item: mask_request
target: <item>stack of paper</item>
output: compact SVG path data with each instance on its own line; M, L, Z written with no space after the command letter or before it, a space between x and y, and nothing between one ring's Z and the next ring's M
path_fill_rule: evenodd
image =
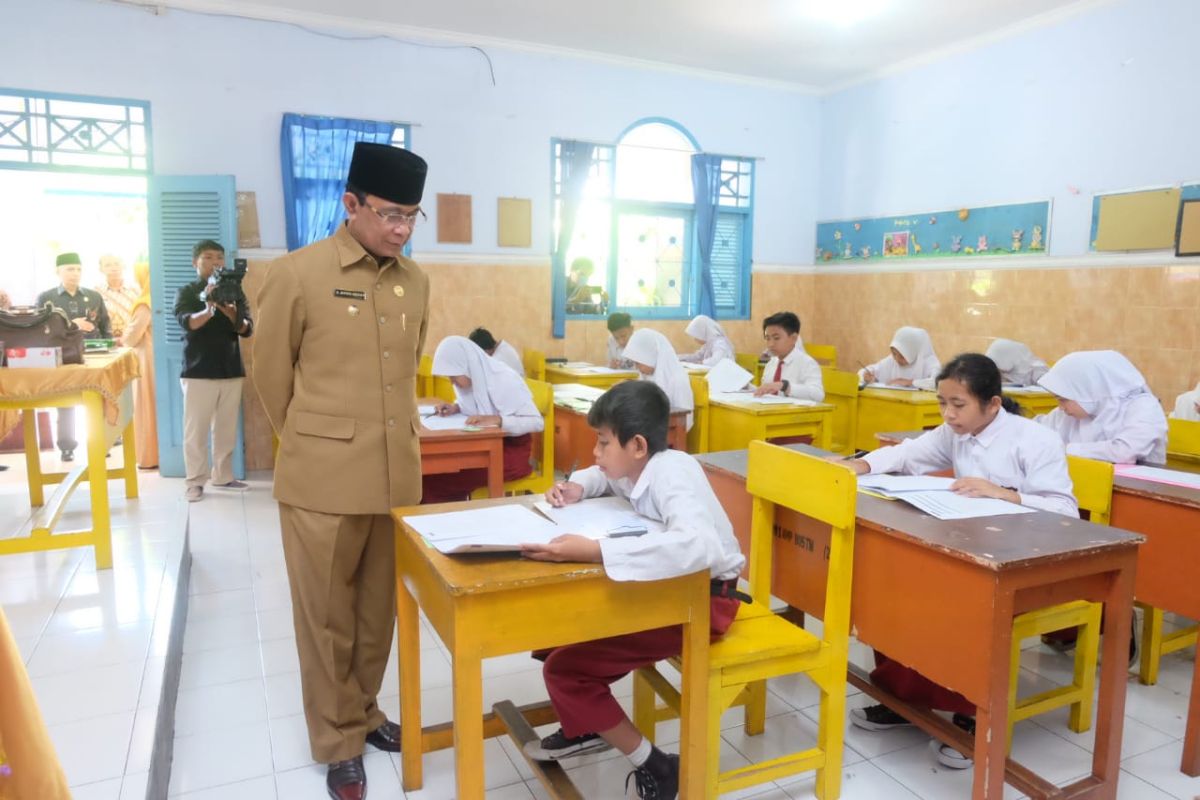
M993 498L974 498L952 492L948 489L954 482L953 478L929 476L905 476L882 474L858 476L859 489L904 501L939 519L950 520L1012 514L1033 513L1035 509Z
M706 377L710 393L716 393L735 392L742 389L752 382L754 376L731 359L725 358L708 370Z
M690 362L681 362L680 363L686 370L696 372L708 372L711 368L708 366L702 364Z
M1014 394L1045 394L1048 392L1039 386L1026 386L1006 385L1001 388L1003 392Z
M606 391L601 388L582 384L573 383L569 384L558 384L553 386L553 392L556 400L564 398L573 398L593 401L597 399Z
M1115 473L1119 476L1159 483L1191 488L1200 489L1200 474L1138 465L1115 465Z
M536 503L537 511L522 505L501 505L447 513L409 516L403 519L440 552L447 554L516 551L523 544L547 543L559 535L573 533L596 539L636 535L664 529L663 524L638 515L629 502L623 498L606 497L586 500L557 509L544 502Z

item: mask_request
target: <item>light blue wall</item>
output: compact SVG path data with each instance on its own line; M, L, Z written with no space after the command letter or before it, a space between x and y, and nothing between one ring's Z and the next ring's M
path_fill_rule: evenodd
M1195 81L1200 74L1200 3L1195 0L1124 0L975 50L828 96L822 101L820 220L1054 198L1051 254L1072 255L1087 252L1092 193L1200 179L1200 103Z
M426 193L455 192L474 194L474 245L437 246L432 227L417 232L416 249L496 253L496 197L529 197L534 201L533 249L516 253L543 254L549 251L550 137L555 136L613 141L629 123L647 116L667 116L684 124L708 151L759 157L754 252L756 263L797 264L811 261L816 213L819 136L819 98L796 93L515 51L491 50L499 86L492 88L483 59L469 51L420 48L387 41L346 43L280 24L211 17L171 10L160 17L141 10L84 0L40 0L35 3L5 2L0 17L0 86L145 99L151 101L155 168L162 174L234 173L240 190L256 191L264 247L285 246L278 148L280 117L284 111L414 122L413 148L432 164Z

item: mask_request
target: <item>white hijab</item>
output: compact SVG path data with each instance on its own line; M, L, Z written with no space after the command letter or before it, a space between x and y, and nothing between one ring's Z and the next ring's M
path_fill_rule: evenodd
M1171 415L1173 418L1192 421L1200 421L1200 383L1198 383L1194 390L1182 393L1177 398L1174 410Z
M997 338L987 348L986 354L996 365L1000 371L1004 382L1028 385L1035 383L1048 369L1046 363L1035 355L1027 345L1013 340Z
M490 357L472 341L463 336L448 336L440 342L433 357L432 375L449 377L465 375L471 379L471 387L467 389L455 387L456 398L462 412L468 415L531 416L540 416L529 389L523 378L502 362Z
M1059 397L1077 402L1090 418L1083 420L1073 420L1078 426L1069 441L1091 442L1111 440L1120 432L1126 406L1137 397L1152 394L1143 376L1127 358L1116 350L1082 351L1067 354L1037 381L1039 385Z
M680 363L673 347L664 335L651 329L639 328L631 336L622 355L631 361L653 367L654 373L643 378L652 380L668 395L672 409L686 409L690 411L694 408L694 400L688 375ZM689 429L691 424L691 413L687 419Z
M718 322L705 315L698 315L690 321L685 330L686 334L695 339L708 343L715 339L721 339L728 340L728 336Z
M910 326L905 326L898 329L894 334L890 347L895 348L905 358L909 365L916 365L923 360L931 357L937 360L929 334L924 329Z

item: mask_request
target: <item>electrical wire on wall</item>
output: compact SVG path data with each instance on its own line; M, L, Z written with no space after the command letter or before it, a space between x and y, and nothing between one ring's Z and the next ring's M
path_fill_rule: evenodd
M240 19L261 22L271 22L298 29L310 34L340 41L363 42L387 40L405 45L430 49L451 50L468 50L477 52L483 59L487 66L491 83L494 88L497 84L494 65L489 54L481 46L466 44L439 44L406 39L385 34L368 34L364 35L340 34L329 31L325 31L287 20L279 20L229 12L183 8L141 0L101 0L113 4L135 8L161 16L167 9L208 17Z

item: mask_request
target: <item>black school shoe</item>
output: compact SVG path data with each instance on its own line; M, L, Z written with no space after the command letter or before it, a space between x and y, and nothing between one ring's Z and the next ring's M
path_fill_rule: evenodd
M866 730L875 731L889 730L913 725L910 721L885 705L878 704L860 708L852 708L850 712L850 720L855 726Z
M366 793L366 784L367 780L363 763L362 756L328 765L326 783L329 796L335 800L364 800Z
M401 752L401 729L399 724L390 721L386 721L377 728L366 735L366 742L377 749L387 752Z
M523 747L524 753L530 758L540 761L555 761L569 757L601 752L611 749L610 745L596 733L585 734L578 737L566 737L561 728L539 741L527 742Z
M630 772L626 779L625 790L627 794L630 777L634 779L637 797L643 800L675 800L678 794L680 763L680 756L673 754L669 755L654 747L647 761L641 766Z

